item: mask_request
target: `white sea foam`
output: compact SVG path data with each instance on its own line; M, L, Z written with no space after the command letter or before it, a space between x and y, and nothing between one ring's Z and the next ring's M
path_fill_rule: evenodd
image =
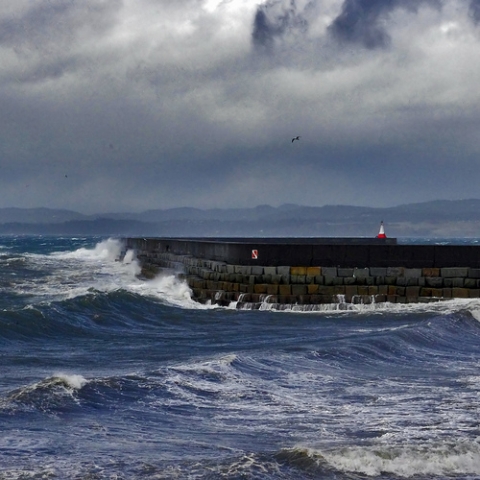
M467 474L480 475L480 448L477 442L467 441L460 441L437 445L427 444L419 446L390 447L386 446L366 447L347 447L337 451L329 452L310 450L309 455L313 458L322 458L335 469L346 472L353 472L373 476L384 474L392 474L404 477L411 477L415 475L450 475Z
M26 267L33 271L37 270L42 273L38 276L29 275L18 279L12 285L16 293L27 295L32 298L32 304L70 299L98 292L108 293L116 290L123 289L129 290L136 285L143 283L137 276L141 270L133 251L128 251L124 261L119 261L122 245L119 240L109 239L99 243L90 249L82 247L73 251L59 252L48 254L26 254L23 259Z
M53 380L58 381L62 383L68 387L77 390L79 390L89 381L81 375L76 374L56 373L54 376Z
M68 252L58 252L47 255L31 255L29 259L41 269L46 268L53 273L39 280L25 280L24 284L16 286L18 292L38 296L47 301L62 299L69 299L95 292L102 292L106 293L121 289L140 295L151 297L168 304L189 309L207 309L213 307L193 301L191 291L185 280L179 278L174 272L161 274L150 280L138 279L141 269L133 250L128 250L121 261L122 244L119 240L109 239L98 243L93 249L83 248Z
M462 299L458 298L426 303L409 303L407 304L386 302L365 304L343 303L317 304L312 305L267 303L267 301L262 302L259 309L263 311L296 313L317 314L321 313L345 315L346 314L372 314L399 313L397 314L420 313L450 314L462 310L469 310L475 318L480 321L480 299ZM247 310L252 309L252 304L247 303L240 308ZM238 302L232 302L228 308L233 309L237 308Z
M96 261L114 261L119 258L122 250L122 242L116 239L107 239L97 244L93 249L81 248L71 252L62 252L52 253L51 257L63 259L74 259Z

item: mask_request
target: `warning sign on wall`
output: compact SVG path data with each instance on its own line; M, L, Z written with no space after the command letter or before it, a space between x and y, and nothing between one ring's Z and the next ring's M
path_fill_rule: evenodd
M252 252L252 259L258 259L258 251L257 249L253 249Z

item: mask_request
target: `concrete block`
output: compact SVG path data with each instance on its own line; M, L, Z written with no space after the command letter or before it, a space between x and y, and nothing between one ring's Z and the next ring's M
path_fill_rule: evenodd
M276 266L277 274L284 276L290 276L290 267L288 266L278 266L277 268Z
M305 295L307 294L307 286L305 285L292 285L292 295L296 296Z
M476 280L472 278L467 278L465 279L464 280L464 286L465 288L476 289L477 287L477 280Z
M404 276L404 268L402 267L388 267L386 276L389 277L397 277Z
M277 274L277 268L275 267L269 267L265 266L264 269L264 275L268 275L272 276Z
M369 287L367 286L358 286L357 289L357 294L361 296L368 296L369 294Z
M446 278L449 277L467 277L469 272L467 271L470 269L466 268L453 267L449 267L447 268L441 268L441 276Z
M420 287L414 286L408 286L410 287L406 287L406 296L409 297L416 297L420 296Z
M480 279L480 269L476 268L470 268L469 270L468 277L471 278L476 279Z
M399 276L401 277L397 277L396 284L399 286L406 286L407 284L407 278L403 276Z
M328 286L319 286L319 288L318 292L320 295L333 296L334 294L334 287Z
M320 297L322 305L323 304L328 304L333 303L333 295L320 295L317 297Z
M307 267L300 266L294 267L296 266L291 266L290 269L290 275L294 276L295 275L301 275L305 276L307 273Z
M305 284L306 282L306 276L304 275L299 275L293 274L290 276L290 280L292 284Z
M337 268L335 267L322 267L322 275L325 277L336 277L337 275Z
M223 264L219 266L219 273L223 274L227 273L228 269L228 268L227 264Z
M282 276L277 274L271 276L271 283L275 284L279 284L282 283Z
M334 295L345 295L346 287L344 286L339 285L334 287Z
M281 283L285 284L289 284L290 282L290 267L280 266L281 267L277 267L277 274L281 276Z
M307 291L309 295L319 294L318 293L319 289L319 285L315 284L308 284L307 287Z
M453 288L464 288L465 286L464 278L454 278L453 281Z
M324 277L321 275L317 275L319 276L315 276L314 284L315 283L319 285L324 285Z
M439 288L433 288L431 294L432 297L438 298L442 298L443 296L443 289Z
M341 277L334 277L333 282L334 285L339 286L337 285L342 285L344 284L343 280L345 280Z
M404 276L409 279L414 278L418 278L422 276L422 269L418 268L405 268L404 271Z
M422 276L425 277L439 277L440 275L440 269L438 268L423 268L422 271Z
M464 288L452 288L452 297L455 298L469 298L469 290Z
M354 271L354 269L352 268L338 268L337 271L337 276L340 277L353 277Z
M404 297L405 296L405 292L406 288L404 287L399 287L397 286L395 290L395 293L396 295Z
M396 281L397 277L393 276L389 276L385 277L385 284L388 285L396 285Z
M363 279L367 277L371 276L369 268L354 268L353 275L356 279Z
M375 277L383 277L387 276L387 268L379 267L372 267L368 270L370 270L370 276Z
M301 305L310 305L311 303L311 296L309 295L299 295L297 298L297 303Z
M252 270L251 270L253 275L263 275L264 271L264 267L262 266L251 266Z
M312 284L316 283L315 280L316 277L314 276L306 275L305 278L305 283L308 284Z
M334 285L334 279L337 277L333 277L326 275L324 277L324 285L329 286Z
M436 288L441 288L444 286L442 277L427 277L426 276L425 281L427 287Z
M345 289L346 302L351 302L353 297L358 295L358 290L357 286L346 286Z
M279 285L279 294L281 295L288 296L292 295L291 285Z
M442 290L442 294L443 298L452 298L452 289L450 288L443 288Z
M277 285L267 285L267 294L270 295L278 295L279 293L279 286Z
M352 277L344 277L343 279L343 283L346 285L353 285L357 284L356 278Z
M322 270L321 267L307 267L307 270L306 275L309 276L314 277L322 274Z
M379 295L388 295L388 286L383 284L378 286L378 291Z
M470 298L479 298L480 296L480 289L469 289Z
M254 293L257 294L266 294L267 292L268 285L264 284L256 284L254 287Z

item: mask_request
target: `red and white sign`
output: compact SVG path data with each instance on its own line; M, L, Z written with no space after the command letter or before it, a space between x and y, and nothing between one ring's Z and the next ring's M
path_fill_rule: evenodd
M252 252L252 259L258 259L258 251L257 249L253 249Z

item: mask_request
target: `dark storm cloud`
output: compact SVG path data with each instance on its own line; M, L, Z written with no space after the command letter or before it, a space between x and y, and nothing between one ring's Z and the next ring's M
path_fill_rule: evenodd
M441 6L440 0L344 0L341 12L329 27L330 34L337 40L341 42L354 43L358 43L369 49L384 48L390 45L391 38L383 23L384 19L395 9L402 8L412 11L417 11L422 4L426 4L437 7Z
M280 0L275 1L271 1L259 6L255 14L252 37L254 44L258 47L271 47L276 39L282 37L286 32L294 30L306 30L308 24L306 19L297 11L296 2L293 0L286 4Z
M478 25L480 22L480 0L470 0L469 11L471 17L475 25Z

